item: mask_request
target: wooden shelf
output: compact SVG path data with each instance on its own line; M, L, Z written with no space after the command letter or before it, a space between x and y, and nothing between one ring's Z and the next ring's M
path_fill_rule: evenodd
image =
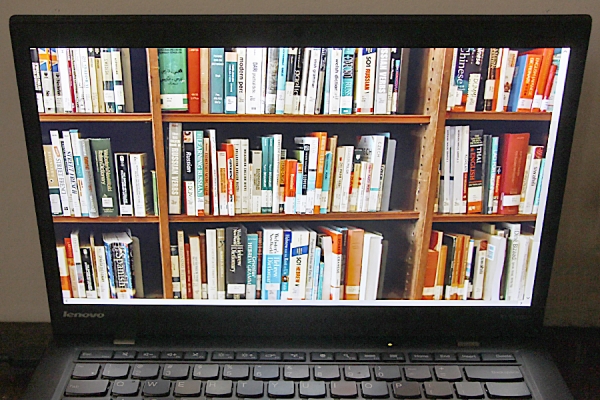
M278 222L301 221L342 221L365 220L415 220L419 218L420 213L416 211L390 211L388 212L366 212L344 213L310 214L243 214L232 216L206 216L198 217L182 215L173 215L169 216L169 222L194 222L198 223L213 222Z
M141 122L148 122L152 121L152 113L118 113L120 114L110 113L61 113L59 114L40 114L39 116L40 122Z
M550 121L553 113L545 112L446 112L446 120L483 120L506 121Z
M163 122L205 122L214 123L218 122L237 123L247 123L251 122L258 123L348 123L407 124L429 124L431 118L427 115L292 115L236 114L200 114L178 113L163 113Z
M58 216L53 218L54 223L158 223L159 219L155 216L143 217L129 217L125 216L117 217L101 217L97 218L81 217L62 217Z
M452 222L450 223L459 222L522 222L535 221L538 215L534 214L503 215L495 214L485 215L481 214L433 214L433 222Z

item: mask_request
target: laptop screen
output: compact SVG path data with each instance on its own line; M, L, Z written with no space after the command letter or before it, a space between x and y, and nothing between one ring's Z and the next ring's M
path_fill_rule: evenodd
M549 232L543 228L557 212L547 213L552 176L566 177L566 165L554 163L555 155L570 150L570 136L561 142L559 130L566 81L571 72L570 47L506 42L482 47L442 47L432 38L430 47L414 47L410 40L374 38L356 33L352 40L335 41L318 34L297 41L254 38L233 43L228 33L221 44L213 38L192 43L174 39L173 44L199 47L158 47L150 38L147 46L127 46L127 40L88 40L83 32L81 39L42 40L26 54L30 66L21 97L37 107L37 128L26 130L31 163L43 159L45 168L31 168L42 234L53 237L52 254L44 254L48 276L59 279L63 305L167 306L448 307L530 307L541 267L538 261L543 232L555 239L556 220Z

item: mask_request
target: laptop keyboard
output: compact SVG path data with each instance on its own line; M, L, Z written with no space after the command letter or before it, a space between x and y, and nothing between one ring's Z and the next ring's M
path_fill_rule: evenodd
M64 400L90 399L119 400L242 398L274 399L281 398L400 399L531 399L531 394L525 382L520 366L512 353L485 353L323 352L187 351L82 350L73 366L70 378L63 395Z

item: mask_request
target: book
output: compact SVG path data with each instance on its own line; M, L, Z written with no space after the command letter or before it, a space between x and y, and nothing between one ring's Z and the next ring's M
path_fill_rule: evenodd
M134 297L137 298L145 298L145 292L143 276L142 265L141 251L139 237L131 236L132 242L130 246L131 262L131 268L133 277Z
M97 299L98 295L96 287L96 279L92 262L92 258L91 249L89 246L80 246L80 252L81 264L84 276L84 282L86 294L86 298L91 299Z
M394 139L389 139L387 142L387 147L385 153L385 172L383 180L383 185L381 189L382 194L382 198L380 206L379 211L390 211L390 201L392 189L392 186L396 153L397 141Z
M494 229L491 233L490 231L474 230L472 234L475 239L484 239L488 242L486 265L483 288L483 301L496 301L500 300L501 281L507 245L506 238L497 234Z
M147 153L130 153L129 162L130 160L131 181L134 217L144 217L153 214L153 201L150 171L147 168Z
M208 191L208 186L204 184L208 181L209 168L205 168L206 161L204 157L206 152L204 145L205 140L203 130L193 130L194 140L194 164L195 168L194 173L195 199L195 210L194 215L201 216L205 215L205 204L207 207L209 203L205 202Z
M98 111L102 113L106 112L106 104L104 96L104 79L103 75L104 69L102 57L102 53L101 48L93 48L94 60L94 65L96 72L96 83L98 99ZM74 85L71 78L69 83L71 106L72 111L76 113ZM71 64L70 57L70 52L66 51L67 61L67 65L69 72L70 70L69 65Z
M96 272L97 278L97 282L98 298L103 299L111 299L110 284L108 277L108 266L106 260L106 256L105 247L101 245L96 246L93 242L94 235L92 233L90 236L90 243L92 251L93 259L93 264Z
M257 280L258 252L258 234L254 233L248 233L247 236L247 253L246 276L246 299L251 300L256 299Z
M200 114L209 114L210 92L210 53L208 48L204 47L205 48L200 48Z
M220 214L220 191L218 169L217 149L216 136L216 131L213 129L206 129L209 138L210 158L210 178L211 176L210 186L212 194L212 213L216 216Z
M386 137L382 135L366 135L358 137L357 141L358 141L357 147L364 150L364 158L366 162L373 163L373 171L371 177L371 182L368 200L366 207L369 212L373 212L377 211L378 202L380 187L380 183L384 152L385 148Z
M226 297L226 257L225 232L225 228L217 228L216 231L217 270L217 300L224 300Z
M79 199L81 210L81 216L85 217L89 217L89 198L88 187L85 182L85 178L83 168L83 161L80 135L77 129L72 129L67 133L63 132L64 136L70 136L72 152L72 156L74 164L74 168L76 179L77 192Z
M57 48L57 63L60 80L60 88L62 100L63 112L70 113L75 111L75 105L72 96L72 80L69 73L69 66L70 52L68 48ZM34 71L34 81L36 92L36 96L41 93L41 79L39 75L39 62L37 65L38 69L36 74ZM91 56L94 60L94 64L90 64L90 74L94 70L93 76L96 78L97 71L95 66L94 50L92 49ZM96 81L96 88L102 90L102 86L98 86Z
M554 52L554 48L541 48L542 56L542 61L540 67L540 71L535 90L535 93L532 104L531 109L532 112L541 112L541 107L547 82L552 78L550 74Z
M261 298L265 300L279 300L281 287L281 270L283 258L283 231L280 227L272 226L264 226L262 229L263 242L262 251L262 263L263 269L262 277Z
M61 143L65 162L65 176L67 179L67 188L69 195L69 206L72 211L72 216L78 217L82 217L82 212L80 200L76 173L75 168L75 163L72 144L71 141L71 136L69 131L63 131Z
M341 83L340 90L340 114L351 114L353 109L353 97L355 62L355 48L344 48L342 55Z
M229 206L228 183L227 160L227 156L226 151L220 149L217 153L217 160L218 182L218 199L219 215L229 215Z
M306 180L307 184L305 206L305 214L314 214L317 206L320 207L320 191L317 193L316 187L317 175L319 164L319 157L320 143L323 139L320 137L315 137L311 136L309 137L297 137L294 139L295 143L305 149L307 144L308 146L308 159L307 168L305 165L303 170L307 171ZM304 158L306 161L306 150L305 150ZM314 200L318 198L318 202Z
M209 93L210 99L209 105L210 113L224 113L224 101L225 67L225 52L224 48L210 48L210 95Z
M287 48L287 58L285 61L286 64L285 69L285 82L284 101L283 114L293 114L294 98L294 85L296 70L296 60L298 53L298 48L294 47ZM282 66L280 65L280 73L283 73Z
M191 113L200 113L200 48L187 48L187 73L188 95L188 111Z
M237 80L236 78L237 86L236 98L237 104L237 113L242 114L246 114L246 47L239 47L235 49L237 56Z
M290 286L291 272L293 272L293 268L290 264L290 249L292 234L291 230L287 227L283 226L283 252L282 256L281 277L281 296L280 294L282 300L289 300L289 290ZM304 278L304 283L306 280Z
M263 77L261 76L262 62L263 64L262 55L262 48L248 47L246 53L246 97L245 101L246 105L246 114L260 114L260 98L262 95L260 90Z
M319 73L321 57L321 48L315 47L310 49L310 57L307 70L306 97L304 112L303 114L315 114L316 101L317 97L317 90L319 79Z
M361 275L363 253L364 229L353 227L348 227L347 238L348 243L347 246L345 286L344 287L344 300L359 300Z
M247 250L247 229L243 226L226 227L226 284L226 298L235 299L244 299L246 295L246 282L247 276L246 272L248 255Z
M378 48L376 59L377 60L374 78L375 78L374 103L373 112L375 114L388 114L388 90L391 48L383 48Z
M90 144L90 139L81 139L79 142L81 149L81 159L84 179L83 180L85 187L84 192L87 197L88 211L90 218L97 218L100 214L98 202L93 168L94 166Z
M485 48L459 48L457 51L453 74L453 87L450 91L454 91L454 99L452 111L475 111L481 77L482 67Z
M225 98L224 111L227 114L237 114L237 93L238 89L237 85L238 71L238 53L232 49L228 49L225 53L225 71L224 82L225 86L224 97Z
M188 280L191 280L191 276L188 276L187 271L186 265L185 246L185 235L183 230L178 230L176 233L178 255L178 259L179 265L178 264L180 282L181 296L182 299L188 299Z
M172 291L174 299L181 299L181 286L179 272L179 264L178 245L171 245L170 248L171 275L172 280L171 285L172 283Z
M307 47L303 49L302 56L303 60L302 61L301 77L299 91L299 101L298 105L297 114L305 114L306 112L307 89L308 83L308 79L310 74L311 66L310 62L311 58L312 48Z
M261 213L271 213L272 209L273 193L272 178L274 137L264 136L261 139L261 146L262 146L260 175L261 187L260 194L261 192Z
M198 236L199 236L200 263L200 284L201 299L208 299L208 278L207 255L206 232L200 232Z
M529 140L529 133L516 133L512 134L504 134L501 141L498 160L499 164L502 168L502 174L500 180L498 213L506 215L511 214L517 214L519 206L521 192Z
M377 52L377 48L359 48L356 50L355 69L355 78L356 78L353 103L353 112L357 114L373 114L374 89L376 70Z
M295 228L291 230L290 245L290 249L289 290L287 299L292 300L301 300L305 299L306 293L306 287L308 267L309 239L309 231L304 228Z
M363 253L361 270L359 300L376 300L380 278L380 274L382 250L382 237L379 233L371 232L364 232L363 249Z
M209 300L218 300L218 279L217 240L217 234L216 229L206 229L205 233L206 235L207 281L207 292Z
M96 185L96 191L99 208L99 212L101 216L118 216L118 206L117 190L115 178L115 170L113 162L114 158L112 152L109 138L95 138L89 140L90 149L92 154L92 160L94 167L94 181Z
M544 153L544 146L530 146L528 148L528 154L527 159L530 160L529 168L526 167L521 194L521 200L519 206L519 214L532 214L534 206L537 188L540 175L542 161Z
M132 272L131 244L132 240L130 234L123 232L109 234L103 234L103 239L107 255L107 263L113 272L114 286L117 299L129 299L133 298L135 294L135 290Z
M483 130L469 130L469 155L468 174L467 213L481 213L483 205L483 158L484 154L483 139Z
M71 285L68 266L66 253L65 246L60 244L56 244L57 255L57 259L58 263L62 294L63 300L67 299L72 298Z
M508 232L507 239L507 244L506 255L502 277L500 298L509 301L516 301L519 297L520 280L522 272L519 267L524 268L524 265L519 266L519 240L521 229L521 224L517 223L508 223L504 222L500 223L500 227Z
M46 171L47 182L49 191L50 206L52 215L58 216L63 214L61 203L60 188L58 178L57 170L55 166L55 159L52 145L43 145L44 156ZM61 166L61 174L64 174ZM63 180L64 182L64 175Z
M121 56L121 48L111 48L111 55L114 91L115 97L115 113L121 113L125 112L125 96L123 70ZM82 69L85 69L87 63L82 64ZM87 86L84 79L84 90ZM89 74L85 79L88 80L89 78Z
M294 70L294 79L292 95L292 114L300 114L300 103L302 87L303 64L304 62L304 48L299 47L297 49L295 62L293 70Z
M296 212L295 208L296 202L296 185L297 181L298 161L293 159L285 159L285 176L284 180L285 184L284 193L284 208L283 212L286 214L295 214Z
M54 86L54 80L52 72L52 66L50 48L38 48L38 56L43 98L44 108L44 113L56 113L56 108Z
M40 72L40 67L38 50L35 48L30 48L30 54L32 66L33 79L34 83L34 88L36 97L36 101L38 113L44 113L45 111L42 83Z
M264 85L265 89L264 92L264 96L261 96L261 101L264 101L264 114L275 114L276 108L277 90L278 76L279 48L275 47L266 48L266 75L261 75L265 77Z
M182 175L181 157L182 149L182 123L169 123L168 140L168 174L169 204L169 214L181 214L181 189L182 185L181 181Z
M497 76L498 64L500 57L500 48L492 48L486 49L487 67L487 74L486 79L484 84L483 103L483 109L480 111L493 111L494 94Z
M132 187L131 182L130 159L130 153L115 153L115 168L117 180L117 189L119 201L119 215L124 216L133 216L133 210Z
M186 48L159 48L158 53L160 84L161 110L166 111L188 111L187 74L187 65L186 58L187 52Z
M329 293L330 293L329 300L339 300L343 299L341 292L342 260L343 250L343 244L342 233L329 227L322 226L317 229L324 234L331 238L331 251L329 254L329 247L323 246L325 257L331 260L331 273Z

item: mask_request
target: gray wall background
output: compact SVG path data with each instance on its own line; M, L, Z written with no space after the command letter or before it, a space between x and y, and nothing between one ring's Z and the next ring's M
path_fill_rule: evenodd
M596 0L577 1L551 0L506 0L499 2L487 2L475 0L438 1L373 0L367 1L345 0L221 0L217 1L185 0L158 1L154 0L106 0L95 2L75 0L1 0L0 25L0 74L0 321L50 321L29 176L9 34L8 19L14 14L174 14L264 13L387 14L481 13L488 14L590 14L595 21L589 51L568 179L564 209L560 225L559 238L546 316L546 324L554 325L600 326L600 249L599 245L600 164L597 160L600 148L600 136L596 130L600 124L600 25L600 2Z

